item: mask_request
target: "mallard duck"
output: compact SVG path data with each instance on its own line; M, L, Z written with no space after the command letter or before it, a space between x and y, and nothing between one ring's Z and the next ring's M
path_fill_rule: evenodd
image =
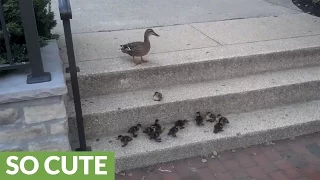
M188 120L184 119L186 120L178 120L175 122L175 126L180 127L180 129L184 129L185 128L184 125L187 124L188 124Z
M153 35L158 37L160 36L151 29L147 29L145 32L144 37L144 42L133 42L126 44L120 45L121 49L122 52L127 54L133 57L133 61L135 64L139 64L142 62L147 62L147 60L144 60L141 56L145 56L150 51L151 45L149 40L149 36ZM134 57L136 56L141 57L141 60L140 62L135 62L135 61Z
M128 133L130 133L134 136L132 137L137 137L136 131L137 133L142 126L141 124L137 124L136 126L131 126L133 127L129 128Z
M200 113L201 112L196 112L196 115L195 120L197 125L200 126L204 125L203 122L203 118Z
M229 123L228 119L225 117L224 117L220 114L218 114L217 117L219 120L219 122L220 120L223 125L224 125Z
M211 122L211 123L216 121L216 115L210 112L207 112L205 119L206 117L206 121Z
M133 140L130 136L127 136L119 135L117 139L118 140L119 140L123 143L122 147L123 147L127 146L129 142Z
M220 132L224 131L223 128L223 122L222 124L221 119L219 119L218 124L217 122L214 126L214 130L212 131L216 134Z
M169 131L168 134L169 135L170 135L174 137L178 137L177 136L176 134L179 130L177 126L172 127Z
M154 97L153 95L153 100L156 101L161 101L163 97L161 93L159 92L155 92Z

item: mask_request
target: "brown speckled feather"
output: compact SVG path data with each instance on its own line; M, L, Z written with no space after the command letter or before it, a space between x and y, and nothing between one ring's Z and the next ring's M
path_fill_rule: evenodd
M150 43L146 42L132 42L127 44L121 45L122 49L120 50L124 53L126 53L130 55L131 56L143 56L147 54L149 52L150 48Z

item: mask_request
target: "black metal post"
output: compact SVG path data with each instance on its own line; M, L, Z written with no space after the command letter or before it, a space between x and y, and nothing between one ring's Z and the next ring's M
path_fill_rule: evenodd
M78 151L91 151L91 148L86 146L86 140L84 128L83 118L82 113L81 100L79 91L79 87L77 75L77 70L74 53L72 35L70 21L72 18L71 6L69 0L59 0L59 7L61 20L63 21L64 32L68 58L70 74L72 87L74 103L75 107L76 117L78 133L80 147L75 150Z
M33 0L19 0L19 3L23 28L28 52L29 62L30 60L31 73L27 78L27 84L46 82L51 81L51 74L48 72L44 72L42 59L41 57L40 46L37 27L35 16L35 14L33 4Z

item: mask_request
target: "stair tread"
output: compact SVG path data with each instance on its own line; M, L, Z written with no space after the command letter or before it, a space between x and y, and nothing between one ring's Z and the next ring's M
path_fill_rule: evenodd
M271 109L265 109L251 112L236 114L226 115L231 124L226 125L223 132L216 134L212 133L214 123L207 122L203 127L196 126L194 122L189 122L185 129L181 130L177 133L177 139L167 135L168 129L162 135L162 142L158 143L154 141L150 141L145 134L143 134L140 129L139 136L129 143L127 147L121 148L121 141L115 140L118 134L112 136L100 137L99 141L91 140L87 141L94 151L111 151L115 153L117 159L125 157L128 157L139 154L139 155L148 153L154 151L162 151L165 157L166 150L177 147L181 147L189 145L196 145L197 143L209 141L223 141L229 138L234 137L244 138L248 135L254 135L258 132L267 131L274 129L281 131L282 128L293 126L299 127L299 125L320 120L320 113L319 109L320 105L320 101L312 101L301 103L283 106L279 106ZM213 147L212 152L216 150ZM287 132L279 132L283 134ZM299 129L299 132L304 130Z
M160 103L167 103L214 96L222 96L228 94L235 94L271 88L320 80L320 66L316 66L314 67L309 67L273 72L269 72L247 76L245 77L222 80L201 82L202 83L195 83L179 85L164 88L152 89L114 94L84 98L82 100L83 115L91 114L95 114L136 108L156 105ZM69 100L68 107L69 118L75 116L72 98ZM153 100L153 95L156 90L163 94L163 100L159 102Z
M318 48L320 45L320 35L312 35L314 36L298 37L286 39L281 39L248 43L227 45L211 47L207 47L194 49L189 49L170 52L166 52L153 54L149 54L145 59L150 61L148 63L144 63L137 66L132 62L132 58L128 56L106 59L102 59L78 62L77 64L80 69L79 76L89 76L112 73L121 73L129 71L140 71L145 69L169 66L175 66L188 63L196 63L208 61L216 61L228 58L232 58L258 55L271 53L284 52L304 49L309 48ZM70 78L70 74L66 74L66 78ZM64 67L69 67L66 63Z

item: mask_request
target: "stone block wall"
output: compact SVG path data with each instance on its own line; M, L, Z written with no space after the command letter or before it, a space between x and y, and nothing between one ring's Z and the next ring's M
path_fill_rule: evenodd
M51 81L47 82L31 84L26 84L26 77L30 74L30 70L17 70L4 76L0 76L0 146L0 151L67 151L71 150L68 135L68 120L65 103L65 97L67 93L67 88L63 72L63 64L59 54L59 49L56 40L51 40L46 47L41 48L41 54L43 62L44 70L51 73Z
M68 124L65 103L63 96L52 97L33 100L15 102L11 103L0 104L0 151L70 151L70 145L68 137Z

